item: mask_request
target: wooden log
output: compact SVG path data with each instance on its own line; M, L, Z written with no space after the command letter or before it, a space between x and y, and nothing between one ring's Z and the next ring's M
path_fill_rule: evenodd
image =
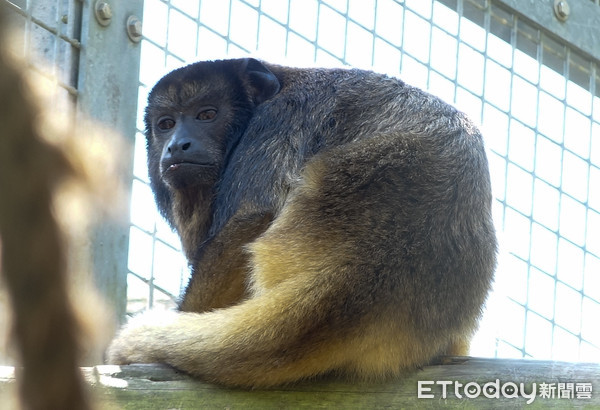
M102 408L141 409L178 409L217 408L229 409L308 408L418 408L456 407L467 408L600 408L600 364L524 360L453 357L444 359L442 363L425 367L420 370L409 372L395 380L377 383L353 382L327 378L303 382L288 386L252 391L222 387L202 382L166 366L157 364L120 366L103 365L82 369ZM0 368L0 392L15 380L10 368Z

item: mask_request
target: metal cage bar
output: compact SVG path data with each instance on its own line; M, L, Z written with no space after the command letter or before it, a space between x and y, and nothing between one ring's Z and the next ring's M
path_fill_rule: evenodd
M99 5L98 1L86 2L67 0L44 1L40 0L0 0L0 6L8 11L8 20L14 31L12 48L21 52L32 68L56 85L55 112L65 113L68 119L78 122L80 118L91 119L111 127L123 137L123 148L117 155L123 155L125 163L131 163L130 155L135 126L139 69L139 44L129 38L126 28L126 17L142 14L143 0L116 2L108 0L101 3L110 9L111 17L103 25L96 16L95 10ZM97 222L89 239L89 252L91 256L96 284L119 318L123 318L125 314L129 219L128 215L120 215L120 220L109 219ZM132 172L126 168L120 176L130 184Z

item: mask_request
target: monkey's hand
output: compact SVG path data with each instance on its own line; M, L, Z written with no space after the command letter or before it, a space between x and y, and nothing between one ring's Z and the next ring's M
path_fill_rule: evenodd
M123 328L112 342L107 351L107 363L112 364L149 363L162 362L165 358L165 352L169 347L169 340L173 340L173 332L171 332L179 314L173 311L149 311L131 319L127 325Z

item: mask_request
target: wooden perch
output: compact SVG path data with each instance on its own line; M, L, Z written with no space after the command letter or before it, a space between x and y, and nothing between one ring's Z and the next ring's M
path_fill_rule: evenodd
M442 364L432 365L408 374L397 380L380 383L355 383L326 378L273 389L251 391L225 388L201 382L164 365L95 366L82 369L86 378L93 388L97 402L102 404L100 408L140 409L251 408L427 408L437 407L486 408L528 407L535 408L600 408L600 364L525 360L450 357L444 359ZM10 372L0 367L0 396L12 379Z

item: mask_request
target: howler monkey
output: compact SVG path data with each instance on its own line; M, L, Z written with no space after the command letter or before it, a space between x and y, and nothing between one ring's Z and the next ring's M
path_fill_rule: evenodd
M496 242L491 216L491 192L487 161L480 132L463 114L435 97L394 78L362 70L290 68L247 59L195 63L176 70L161 79L151 91L145 117L150 181L159 209L179 235L193 273L177 312L135 318L113 342L108 355L110 363L164 362L208 381L237 386L258 387L280 384L330 372L365 378L380 378L422 365L441 354L465 354L492 280L495 263Z

